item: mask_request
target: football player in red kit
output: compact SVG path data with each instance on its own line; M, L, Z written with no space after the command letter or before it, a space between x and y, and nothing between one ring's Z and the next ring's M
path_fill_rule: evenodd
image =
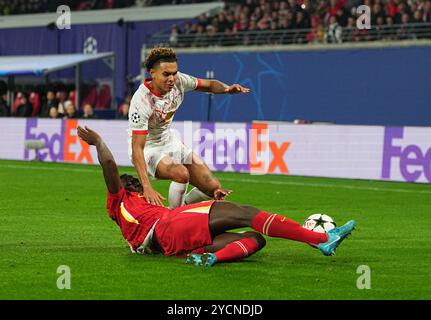
M330 230L327 234L310 231L296 222L281 215L268 213L251 206L237 205L227 201L216 201L212 200L184 206L171 210L165 207L150 204L142 195L143 187L137 178L125 174L120 177L115 161L110 151L100 136L94 131L87 127L78 127L78 136L87 143L96 147L107 188L107 208L109 215L119 226L132 251L142 253L160 253L167 256L187 256L186 262L197 265L211 266L216 263L237 260L251 255L264 247L266 242L262 234L273 237L283 238L307 243L317 248L325 255L332 255L343 240L351 233L355 226L355 221L351 220L344 225ZM249 227L255 230L241 233L227 232L231 229Z

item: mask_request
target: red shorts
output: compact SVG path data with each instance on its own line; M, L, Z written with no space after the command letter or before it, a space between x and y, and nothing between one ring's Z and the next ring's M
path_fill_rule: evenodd
M163 215L156 225L155 230L156 239L165 256L183 255L197 248L212 244L212 240L209 228L209 212L215 200L210 200L184 206L171 210Z

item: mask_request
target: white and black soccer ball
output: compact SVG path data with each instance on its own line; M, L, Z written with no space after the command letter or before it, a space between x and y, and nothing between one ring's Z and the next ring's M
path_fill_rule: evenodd
M98 53L98 50L97 45L98 47L97 41L95 38L90 36L85 41L83 47L84 47L83 52L85 54L94 54Z
M326 233L330 230L336 227L336 224L334 220L329 216L325 214L318 213L310 216L306 219L303 225L303 227L312 231L313 231L321 233Z
M134 124L138 124L140 120L140 115L136 112L134 112L131 116L131 120Z

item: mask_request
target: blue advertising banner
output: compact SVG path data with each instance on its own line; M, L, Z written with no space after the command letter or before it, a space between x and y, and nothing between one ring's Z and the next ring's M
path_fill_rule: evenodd
M0 29L0 55L26 55L57 54L58 52L58 30L51 30L45 27L33 27L31 28Z
M211 104L209 119L213 121L233 122L258 120L289 121L297 119L345 124L431 126L431 112L428 86L431 81L431 65L429 61L431 54L431 47L423 47L312 51L290 52L190 54L180 54L180 71L205 79L207 71L214 71L214 77L228 84L239 83L250 88L252 93L245 95L215 95L210 103L207 95L197 94L187 94L183 107L176 113L176 120L185 120L206 119Z

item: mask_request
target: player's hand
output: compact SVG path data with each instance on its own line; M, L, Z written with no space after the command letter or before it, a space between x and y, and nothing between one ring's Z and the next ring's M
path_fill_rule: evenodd
M84 129L80 126L78 126L77 129L77 133L79 137L90 145L95 145L99 142L101 141L101 137L94 131L88 127L86 125Z
M230 86L228 86L225 90L225 92L229 94L247 93L251 92L250 91L250 89L242 86L238 84L234 84Z
M232 193L232 190L225 189L221 188L217 188L214 192L214 199L217 200L224 200L225 197Z
M148 187L144 187L143 195L147 201L148 202L151 204L155 205L164 206L162 202L164 200L166 200L163 196L152 188L147 186Z

